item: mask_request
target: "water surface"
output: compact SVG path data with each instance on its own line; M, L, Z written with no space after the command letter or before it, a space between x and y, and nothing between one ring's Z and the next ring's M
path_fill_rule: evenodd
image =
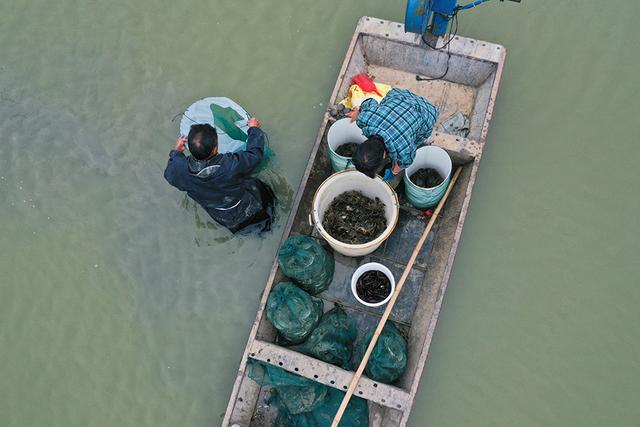
M244 5L236 1L131 2L5 1L0 4L0 374L0 426L207 426L218 425L282 230L283 219L272 233L261 239L235 238L211 222L203 211L163 181L162 172L179 125L171 118L202 96L230 96L262 120L277 156L266 177L281 195L284 216L297 186L356 20L362 14L401 21L405 4L381 1L284 3L271 0ZM635 2L614 2L530 0L519 5L496 2L460 15L460 34L505 44L510 52L468 220L411 423L415 426L637 425L640 372L638 196L636 111L640 111L636 21L640 8Z

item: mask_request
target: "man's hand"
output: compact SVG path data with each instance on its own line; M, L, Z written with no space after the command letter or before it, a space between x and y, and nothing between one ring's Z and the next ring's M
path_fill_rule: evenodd
M176 150L180 152L183 152L185 148L185 145L187 141L187 138L181 137L179 137L176 142L175 149Z
M247 123L249 127L255 127L259 128L261 127L261 123L257 118L253 117L249 119L248 119Z
M394 174L392 170L392 168L384 170L386 171L382 179L385 182L390 183L395 178L397 174Z
M393 161L393 163L392 167L386 170L384 175L382 180L389 183L394 180L397 175L403 171L403 168L398 165L396 161Z
M359 107L356 107L346 114L351 118L351 122L352 122L356 121L359 115Z
M395 161L394 160L392 171L395 176L401 172L402 172L403 168L399 166L397 162Z

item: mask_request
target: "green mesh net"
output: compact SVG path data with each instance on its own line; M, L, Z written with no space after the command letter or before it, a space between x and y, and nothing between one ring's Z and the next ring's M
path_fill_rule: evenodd
M218 153L233 153L246 150L246 146L248 127L247 121L251 116L245 109L227 97L206 97L195 102L183 113L180 125L180 136L187 138L192 124L209 124L217 129L218 139ZM268 145L268 136L265 144L263 160L252 172L253 176L265 169L270 159L274 154Z
M267 404L278 406L278 414L273 427L323 427L330 426L344 396L343 392L291 373L277 367L250 359L247 366L248 376L262 386L272 386L275 390ZM367 402L363 399L353 396L350 401L339 424L340 427L368 427L369 423Z
M357 330L354 322L340 306L336 307L324 314L318 325L304 343L295 347L296 350L321 360L341 367L348 370L352 369L350 361L352 356L353 344L357 336Z
M266 310L268 319L276 329L281 337L289 343L293 344L302 342L309 336L318 323L323 313L323 305L322 301L313 299L308 293L289 282L281 282L274 286L268 298Z
M344 392L328 387L327 392L320 405L311 411L297 414L291 414L284 410L279 410L278 416L273 427L325 427L330 426L338 410L344 396ZM368 409L366 400L356 397L351 397L346 409L339 424L339 427L369 427L369 422ZM278 398L282 401L282 397Z
M407 364L407 344L405 339L397 328L391 322L387 322L376 344L365 369L366 375L373 380L385 383L391 383L397 380L405 371ZM361 360L372 338L374 331L370 330L363 338L358 347L358 351L359 359Z
M312 295L315 295L327 289L332 281L334 270L334 262L332 254L323 248L321 244L314 238L307 236L291 236L284 243L280 249L278 255L278 260L283 273Z
M291 373L280 368L261 362L250 359L247 365L248 376L262 386L271 386L275 388L278 400L276 403L285 410L285 413L293 415L311 411L321 405L327 393L327 387L319 383Z

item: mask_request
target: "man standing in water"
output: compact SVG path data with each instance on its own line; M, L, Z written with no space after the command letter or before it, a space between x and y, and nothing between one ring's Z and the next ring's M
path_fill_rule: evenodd
M174 149L170 153L164 176L171 185L182 191L186 191L189 197L201 205L213 219L234 233L262 232L270 230L273 217L274 195L271 189L259 179L249 176L250 172L263 160L265 139L264 132L260 129L261 123L255 118L250 118L247 123L249 127L246 150L235 153L218 154L218 139L216 129L208 124L197 124L192 126L187 139L179 138ZM187 141L191 155L186 157L183 152Z
M373 99L367 99L349 114L368 139L359 145L352 159L353 163L357 170L372 178L383 169L388 157L392 160L392 167L385 172L384 180L389 182L412 163L418 146L430 136L439 114L436 107L423 98L407 90L399 89L392 89L379 103Z

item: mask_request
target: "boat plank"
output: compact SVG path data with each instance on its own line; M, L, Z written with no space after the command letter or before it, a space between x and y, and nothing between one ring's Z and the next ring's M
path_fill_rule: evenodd
M337 389L344 390L350 382L354 373L314 358L277 345L259 340L254 340L250 350L250 357L257 360L279 367L293 373ZM363 376L356 390L355 395L383 406L401 410L409 404L410 395L406 391L394 386L374 381Z

